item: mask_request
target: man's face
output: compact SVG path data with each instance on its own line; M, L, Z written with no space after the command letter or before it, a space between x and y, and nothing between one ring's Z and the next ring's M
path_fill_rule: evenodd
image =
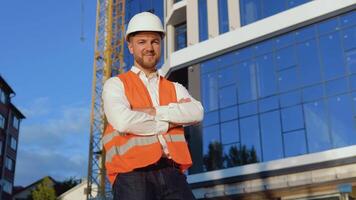
M128 47L131 54L133 54L135 62L135 66L143 69L151 71L151 70L155 70L156 66L156 65L159 61L161 53L161 36L159 33L155 32L139 32L129 38Z

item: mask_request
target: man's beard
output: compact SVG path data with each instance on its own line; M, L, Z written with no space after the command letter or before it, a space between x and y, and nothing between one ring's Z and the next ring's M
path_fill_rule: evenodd
M156 58L155 57L153 62L145 62L143 56L141 57L136 57L135 60L142 68L146 69L150 69L155 68L157 64L159 61L160 60Z

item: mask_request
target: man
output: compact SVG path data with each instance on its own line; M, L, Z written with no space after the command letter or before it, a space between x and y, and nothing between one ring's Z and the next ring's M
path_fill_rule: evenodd
M134 64L130 71L111 78L104 84L103 93L104 109L108 122L103 138L104 147L106 151L106 166L108 178L113 185L114 200L166 200L171 199L188 200L195 199L187 183L183 172L192 165L190 154L185 140L183 126L198 123L203 119L203 109L201 103L192 98L184 87L178 83L173 83L158 75L156 67L161 55L161 41L165 34L160 19L152 13L145 12L135 15L129 22L126 34L129 52L134 56Z

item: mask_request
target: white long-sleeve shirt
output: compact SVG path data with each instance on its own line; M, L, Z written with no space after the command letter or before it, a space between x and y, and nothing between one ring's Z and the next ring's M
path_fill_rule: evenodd
M185 103L171 103L165 106L159 106L159 77L157 72L152 74L148 77L137 67L133 66L130 70L137 74L138 74L148 91L156 111L156 117L142 112L131 110L130 104L125 94L124 86L121 80L117 77L112 77L105 82L102 95L104 106L104 111L108 121L113 127L116 130L123 133L134 133L138 135L157 135L159 140L166 155L169 155L166 142L161 134L168 131L169 123L183 124L190 124L200 122L203 118L203 108L200 102L191 97L185 87L178 83L174 83L178 101L183 98L190 98L192 101Z

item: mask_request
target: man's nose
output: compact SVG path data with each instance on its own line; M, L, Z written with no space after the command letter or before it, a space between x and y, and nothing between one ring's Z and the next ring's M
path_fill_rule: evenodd
M146 46L146 50L151 51L153 50L153 45L150 43L149 42Z

